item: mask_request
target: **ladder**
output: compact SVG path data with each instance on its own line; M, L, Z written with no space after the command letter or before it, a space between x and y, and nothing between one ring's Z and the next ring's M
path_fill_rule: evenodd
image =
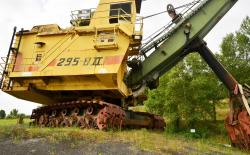
M21 31L17 33L16 34L17 28L18 27L14 27L14 28L10 44L7 56L5 57L1 57L0 61L0 88L3 89L7 90L10 89L11 83L12 83L10 78L9 77L9 73L13 71L14 71L16 60L19 50L20 47L23 34L23 29L21 29ZM15 35L18 34L18 36Z

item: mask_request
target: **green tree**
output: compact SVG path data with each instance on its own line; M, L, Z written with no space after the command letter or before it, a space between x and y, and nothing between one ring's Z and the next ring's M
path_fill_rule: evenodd
M0 119L4 119L6 116L6 114L4 110L0 110Z
M11 119L15 118L18 118L18 110L17 109L13 109L7 117L8 118L13 118Z
M214 80L216 78L212 72L209 68L200 57L198 54L191 54L171 70L171 71L165 75L160 79L160 85L158 89L149 92L149 100L145 103L147 108L149 111L163 115L166 115L172 124L172 130L177 132L180 128L180 121L185 121L188 126L193 127L195 123L200 120L216 120L216 115L215 106L216 102L222 98L219 92L218 81Z
M145 103L147 110L156 113L167 116L167 117L173 125L173 130L176 131L180 129L180 122L184 120L189 127L193 127L197 121L204 120L216 120L216 111L215 106L218 101L227 97L227 91L223 85L204 61L196 54L191 54L160 79L160 85L158 89L149 92L149 99ZM250 84L250 43L250 21L249 17L247 17L242 23L241 28L235 33L231 33L224 38L221 47L221 53L215 56L224 64L226 69L241 83L246 83Z
M176 95L177 90L179 89L172 89L173 87L177 87L176 85L178 84L182 86L184 80L179 76L181 72L183 65L181 63L177 66L167 74L163 76L160 80L160 86L155 90L150 91L149 94L149 98L146 102L145 104L148 111L162 115L166 115L171 122L172 128L173 131L177 131L179 129L180 123L181 115L179 111L179 106L178 100L182 98L177 95L182 95L179 91ZM172 78L172 77L176 77L177 78ZM170 126L167 127L170 128Z
M221 45L221 53L219 57L222 62L228 70L237 80L238 81L243 84L246 83L250 84L250 75L249 77L250 69L250 21L249 17L246 17L243 21L239 30L234 33L231 33L226 36L223 40L222 44Z

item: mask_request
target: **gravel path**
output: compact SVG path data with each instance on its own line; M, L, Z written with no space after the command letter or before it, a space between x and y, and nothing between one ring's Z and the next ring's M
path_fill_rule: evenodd
M141 149L137 148L130 143L116 142L94 143L93 142L79 141L75 143L69 141L59 142L54 142L52 143L45 139L32 139L19 141L15 141L8 139L2 140L4 139L0 140L0 155L157 155L157 154L140 150Z

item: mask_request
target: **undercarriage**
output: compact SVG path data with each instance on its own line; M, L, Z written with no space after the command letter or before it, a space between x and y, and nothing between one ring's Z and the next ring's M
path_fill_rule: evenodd
M59 103L46 106L38 108L33 110L31 117L34 121L31 123L40 127L78 127L84 129L95 129L106 130L111 129L134 128L143 128L164 130L166 124L163 118L157 115L152 114L144 112L135 112L128 110L124 110L120 107L114 104L109 103L99 100L86 100L78 100L70 102Z

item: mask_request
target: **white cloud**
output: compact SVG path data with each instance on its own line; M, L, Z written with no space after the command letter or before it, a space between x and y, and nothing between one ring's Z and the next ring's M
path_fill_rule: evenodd
M17 26L19 29L22 27L26 29L31 29L35 25L56 23L62 27L69 26L70 16L70 12L74 10L86 8L94 8L98 5L98 0L28 0L2 0L0 3L0 56L6 56L7 51L12 33L13 26ZM214 51L219 51L219 46L221 42L223 37L228 33L232 32L238 29L242 20L246 15L250 15L249 7L250 5L250 0L239 0L236 5L222 20L209 34L205 39L208 43L209 47ZM15 98L0 92L0 109L3 109L9 111L14 108L16 108L20 111L30 115L32 109L38 106L25 101L19 100ZM166 10L166 6L168 3L172 3L176 6L193 1L191 0L148 0L143 3L141 15L145 16L162 11ZM149 35L157 29L168 23L170 19L167 14L163 14L154 18L145 20L144 23L144 29L145 35Z

